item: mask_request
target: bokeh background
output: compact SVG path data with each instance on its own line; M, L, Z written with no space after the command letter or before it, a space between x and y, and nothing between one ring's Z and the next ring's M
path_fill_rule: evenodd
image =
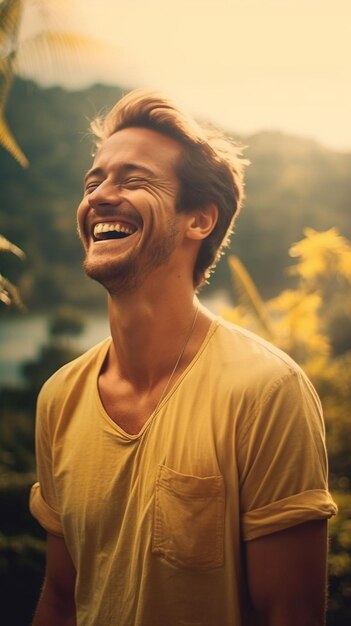
M302 365L315 384L323 402L330 462L330 485L340 513L330 524L329 591L328 626L345 626L351 622L351 249L350 237L351 157L350 109L351 7L349 0L175 0L99 0L0 0L0 501L0 586L2 590L2 623L17 626L30 624L43 575L45 536L28 512L28 491L35 478L34 441L35 401L42 382L57 368L108 334L104 290L84 277L81 267L82 253L76 232L75 213L81 194L83 174L91 162L92 143L87 131L90 119L106 110L124 93L137 86L158 89L175 99L201 122L214 124L231 138L245 146L245 156L252 162L247 171L246 202L228 253L199 297L214 311L261 334L287 351Z

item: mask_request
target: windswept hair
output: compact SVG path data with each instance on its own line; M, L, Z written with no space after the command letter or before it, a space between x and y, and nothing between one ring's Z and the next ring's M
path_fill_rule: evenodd
M118 101L106 116L96 118L91 125L98 149L111 135L122 129L133 127L140 127L154 130L177 140L182 147L182 153L175 170L180 182L180 190L177 206L177 212L189 212L197 208L204 208L213 202L218 208L218 220L213 230L202 243L194 269L194 286L198 287L205 282L229 243L234 226L235 219L239 212L244 198L244 185L243 180L244 168L249 162L241 158L242 149L234 144L217 131L201 126L170 100L157 92L137 89L131 92Z

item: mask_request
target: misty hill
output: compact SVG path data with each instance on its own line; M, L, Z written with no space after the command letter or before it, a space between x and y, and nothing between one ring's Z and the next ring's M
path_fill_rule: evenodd
M0 149L0 232L25 250L29 258L24 264L9 255L1 255L1 272L20 284L23 296L30 309L44 309L64 303L93 308L106 302L101 288L84 277L81 270L82 253L75 226L75 213L81 194L83 174L91 162L92 143L87 133L88 120L110 107L122 94L119 88L99 85L77 92L70 92L58 87L43 89L28 81L16 80L7 109L7 118L31 164L29 170L22 170L4 150ZM232 251L241 257L263 294L268 297L278 292L288 280L283 269L289 264L288 249L291 244L303 237L303 227L308 226L320 230L335 226L347 237L351 237L351 225L349 217L351 190L351 154L340 154L321 146L312 140L278 133L265 132L246 137L235 136L248 147L245 153L252 163L247 172L246 201L232 243ZM225 257L219 265L207 291L228 287L231 282Z

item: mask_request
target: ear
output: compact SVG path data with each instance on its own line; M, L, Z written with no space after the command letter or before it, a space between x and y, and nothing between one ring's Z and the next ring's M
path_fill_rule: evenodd
M189 214L189 219L188 226L186 233L187 238L200 241L208 237L215 227L218 220L218 209L217 204L211 203L204 208L197 209Z

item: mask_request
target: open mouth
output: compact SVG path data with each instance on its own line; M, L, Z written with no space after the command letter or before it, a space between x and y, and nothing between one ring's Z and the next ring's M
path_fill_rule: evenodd
M133 234L136 230L135 226L128 225L124 223L113 223L110 222L106 223L100 223L95 225L93 229L93 237L94 241L101 241L123 239Z

